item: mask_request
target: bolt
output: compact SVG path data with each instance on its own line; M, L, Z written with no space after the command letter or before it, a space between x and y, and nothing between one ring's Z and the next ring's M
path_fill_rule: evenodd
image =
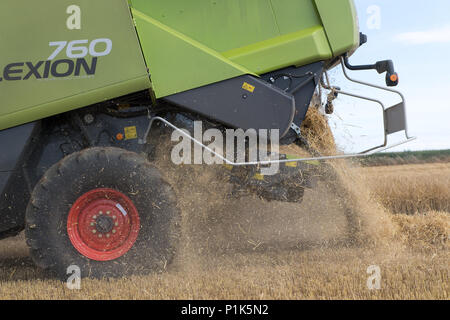
M111 217L114 219L116 219L116 216Z
M101 238L102 238L102 234L99 234L98 237Z
M90 225L93 226L94 226L94 222L91 222Z
M118 226L119 225L117 221L115 224L115 226Z
M106 236L108 239L110 236L109 232Z
M93 219L96 219L98 217L95 215L94 214Z
M87 114L84 116L84 120L87 125L88 123L88 125L93 123L94 121L94 116L91 114Z
M115 234L116 232L115 228L114 230L113 228L112 233Z
M106 214L109 215L111 214L111 211L107 211Z
M97 231L95 229L91 231L94 233L94 235Z
M101 211L98 212L100 213L98 214L103 215L103 212Z

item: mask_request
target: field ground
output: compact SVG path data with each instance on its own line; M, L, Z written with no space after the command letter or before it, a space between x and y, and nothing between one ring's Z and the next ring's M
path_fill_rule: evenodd
M50 278L32 264L23 236L0 241L0 299L7 299L449 299L449 242L448 238L450 227L450 163L363 168L354 169L369 189L371 198L378 200L391 212L385 224L392 224L393 233L384 240L379 238L374 243L355 245L335 241L334 231L339 219L333 220L327 224L318 223L312 227L295 227L279 207L268 208L273 217L274 211L278 218L270 220L276 225L273 230L261 228L255 230L239 225L239 229L251 238L240 240L245 244L225 250L197 250L198 246L186 246L173 266L166 273L112 280L83 280L81 290L69 290L64 283ZM302 206L302 212L311 211L312 219L325 221L322 211L332 210L333 203L325 204L325 197L321 194L308 196ZM266 233L273 232L275 237L297 232L302 236L296 244L286 237L288 245L279 247L274 245L260 246L261 243L270 243ZM381 290L369 290L367 286L367 268L372 265L380 266L381 273ZM241 205L246 210L261 210L265 203ZM304 237L314 238L312 245L302 245ZM291 229L277 225L286 222ZM248 218L240 217L242 223Z
M399 213L412 214L429 211L439 211L450 212L450 162L445 163L418 164L372 167L362 169L369 185L377 200L393 213Z

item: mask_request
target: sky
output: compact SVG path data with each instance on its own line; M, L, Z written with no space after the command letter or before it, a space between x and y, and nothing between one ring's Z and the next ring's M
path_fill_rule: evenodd
M368 42L356 51L350 59L351 64L371 64L380 60L392 59L400 78L399 90L405 95L409 130L410 135L417 137L417 141L392 149L393 151L450 149L450 0L423 1L419 0L354 0L357 7L360 26L360 30L368 36ZM340 148L347 152L359 152L383 142L382 115L379 105L341 96L335 103L335 113L328 119ZM337 67L330 72L332 83L343 90L383 100L388 105L394 105L401 100L395 95L353 84L343 77L341 68ZM373 70L350 72L353 78L385 86L384 77ZM402 141L404 134L397 133L389 141L393 143Z

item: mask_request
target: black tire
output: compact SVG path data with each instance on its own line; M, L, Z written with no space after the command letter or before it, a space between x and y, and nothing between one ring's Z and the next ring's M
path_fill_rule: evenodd
M132 274L140 274L163 270L168 266L174 257L179 231L179 212L176 205L175 193L169 184L164 181L157 169L140 156L135 153L116 148L91 148L68 156L49 169L34 189L26 213L26 238L33 259L39 267L52 271L62 278L67 278L66 269L73 264L81 268L81 277L119 277ZM73 204L85 193L99 188L107 188L116 190L124 194L134 203L140 218L140 228L138 236L131 249L122 256L112 261L98 261L92 260L83 255L74 247L68 234L67 223L69 212Z

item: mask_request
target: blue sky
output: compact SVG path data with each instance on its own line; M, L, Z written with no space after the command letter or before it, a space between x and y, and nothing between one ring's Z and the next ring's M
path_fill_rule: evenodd
M387 59L393 59L400 78L400 84L397 88L404 93L407 103L410 135L419 137L417 141L392 150L396 151L411 150L450 149L450 0L419 1L395 0L355 0L358 12L361 31L368 35L368 42L353 55L350 60L352 64L366 64ZM340 148L348 152L356 152L383 142L382 116L378 106L341 96L335 103L335 114L329 118ZM394 96L388 95L381 92L354 85L343 79L341 68L335 68L330 74L334 84L345 90L382 99L389 105L394 105L400 100ZM385 79L375 71L351 72L354 78L383 85ZM390 141L396 142L401 140L402 135L396 133ZM376 13L373 6L379 7L380 19L375 19Z

